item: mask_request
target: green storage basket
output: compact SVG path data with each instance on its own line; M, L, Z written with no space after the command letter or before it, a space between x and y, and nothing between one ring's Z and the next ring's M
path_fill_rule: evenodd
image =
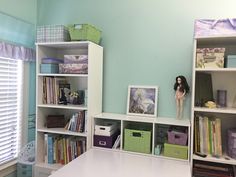
M71 39L71 41L91 41L97 44L99 44L101 36L101 31L94 27L94 26L87 24L73 24L75 25L70 25L68 26L69 32Z
M164 156L180 159L186 159L187 161L188 157L188 146L186 146L171 144L165 143L164 146Z
M129 151L135 152L144 153L150 154L151 152L151 137L152 131L150 128L146 127L147 128L143 127L142 128L138 127L132 125L126 128L125 127L124 134L124 150Z

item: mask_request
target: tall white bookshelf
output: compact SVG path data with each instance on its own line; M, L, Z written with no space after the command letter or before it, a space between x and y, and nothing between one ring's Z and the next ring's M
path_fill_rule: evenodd
M226 63L227 61L226 59L228 55L236 55L236 36L217 36L215 37L202 37L194 39L193 67L192 82L192 98L191 125L192 129L191 136L191 146L192 162L197 161L201 161L212 162L220 164L225 164L236 165L236 160L229 157L227 153L227 130L231 128L236 128L236 108L234 107L234 103L236 96L236 91L235 87L236 79L236 68L232 67L216 68L196 68L196 48L225 48L225 58L224 62ZM194 150L195 145L196 141L195 142L196 115L206 116L210 118L219 118L221 122L221 131L222 147L223 155L219 157L215 157L208 153L206 157L202 157L195 154L196 150ZM196 75L204 73L211 75L212 83L213 98L216 103L217 97L217 90L227 90L227 106L219 108L212 108L202 107L196 104L196 99L195 95L197 86L196 81Z
M60 164L50 164L46 163L45 158L45 147L44 143L45 139L45 134L49 134L76 137L80 138L85 139L86 145L86 149L89 149L91 146L91 125L92 115L101 113L102 109L102 95L103 61L103 48L100 46L91 42L57 42L53 43L37 43L36 46L36 115L36 152L35 177L46 177L50 175L52 171L54 171L64 166ZM61 104L43 104L43 77L52 77L56 78L59 77L66 78L67 81L69 81L72 90L87 90L87 105L75 105L69 104L65 105ZM40 72L40 67L41 61L43 57L64 58L64 55L88 55L88 74L45 74ZM46 128L45 124L47 115L52 114L63 114L68 117L74 113L81 110L87 111L87 131L82 133L74 132L66 130L63 128Z

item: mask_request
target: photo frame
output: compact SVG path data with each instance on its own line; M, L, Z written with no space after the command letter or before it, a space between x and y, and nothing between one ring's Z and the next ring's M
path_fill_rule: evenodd
M156 86L139 86L132 85L128 86L127 106L127 114L130 115L138 115L143 116L156 117L157 115L157 111L158 91L158 87Z

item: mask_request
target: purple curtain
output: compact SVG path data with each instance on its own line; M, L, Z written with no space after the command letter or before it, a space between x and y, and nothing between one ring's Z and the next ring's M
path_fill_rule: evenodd
M4 42L0 42L0 57L12 58L13 59L22 60L27 62L31 62L34 61L35 63L35 50L21 46L19 46L11 44Z

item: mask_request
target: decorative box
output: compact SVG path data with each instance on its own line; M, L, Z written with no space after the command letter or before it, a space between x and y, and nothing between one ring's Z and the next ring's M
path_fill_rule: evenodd
M236 34L236 18L229 18L225 19L199 19L195 21L194 33L196 38L200 37L219 36L235 36Z
M115 133L110 136L104 136L98 135L94 135L94 146L108 148L112 148L112 147L115 142L117 138L120 133L121 132L117 131Z
M228 55L227 58L227 68L236 68L236 55Z
M75 25L70 25L68 26L71 40L74 41L78 40L79 41L91 41L95 43L99 44L101 36L101 31L94 27L94 26L87 24L73 24Z
M40 67L40 72L43 73L58 73L59 71L59 69L58 64L41 64Z
M196 52L196 68L223 68L224 66L224 58L225 48L198 48Z
M44 64L55 64L64 63L64 60L62 59L57 58L45 57L44 59L43 57L41 63Z
M66 124L65 120L65 116L63 115L48 115L46 119L46 127L49 128L61 128L65 127L65 122Z
M227 90L217 90L217 97L216 102L217 100L217 105L221 107L226 107L227 105Z
M186 146L171 144L165 143L164 146L164 156L176 158L181 159L187 159L188 157L188 146Z
M88 64L59 64L59 73L68 74L87 74L88 72Z
M44 26L38 26L37 29L37 42L59 42L70 41L70 38L68 29L63 25L46 25Z
M168 143L173 144L182 145L186 145L187 143L188 136L187 133L180 132L174 131L169 131L167 132L168 134Z
M70 93L69 98L69 103L77 105L81 105L84 104L85 100L85 91L83 90L77 90L79 91L72 92Z
M110 136L115 133L118 129L117 127L117 123L115 122L100 122L100 123L95 125L95 135Z
M144 153L150 154L151 152L151 134L152 130L147 127L142 127L128 126L124 131L124 150L129 151Z
M232 158L236 159L236 129L229 129L228 132L228 156L230 156Z
M95 125L95 130L99 130L110 131L117 128L117 124L118 123L109 121L106 121L98 123Z
M79 64L84 64L82 63L88 64L88 55L64 55L64 63L67 64L74 64L72 63L76 64L74 63Z

